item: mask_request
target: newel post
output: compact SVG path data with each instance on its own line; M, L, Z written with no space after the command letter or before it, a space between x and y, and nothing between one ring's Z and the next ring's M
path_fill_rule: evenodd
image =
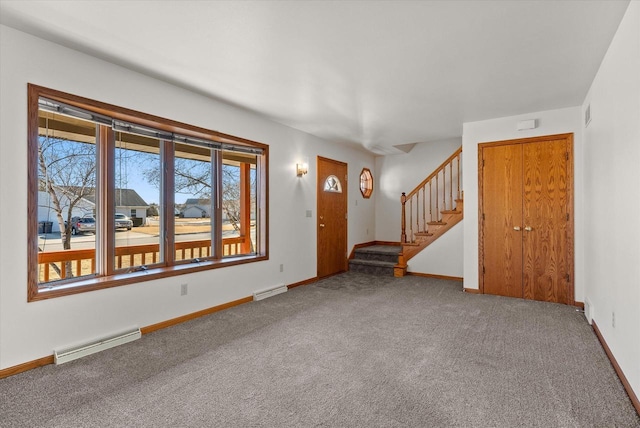
M406 243L406 212L405 214L406 195L404 191L401 196L401 203L402 207L401 216L401 243Z

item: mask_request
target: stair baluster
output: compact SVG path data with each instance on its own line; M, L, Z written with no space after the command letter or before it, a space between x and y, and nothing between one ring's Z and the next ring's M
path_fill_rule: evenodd
M436 198L435 196L436 202L435 208L436 214L436 221L439 221L439 204L438 200L439 196L438 187L439 189L439 183L438 179L439 175L439 170L436 174L436 184L435 188L436 194Z
M423 210L422 214L423 225L423 229L420 230L422 231L426 231L427 229L426 216L426 186L424 186L422 187L423 195Z
M407 242L406 237L406 208L405 210L406 202L406 194L403 192L401 196L401 204L402 208L401 215L401 243L405 243Z
M409 235L410 242L414 242L413 225L412 221L413 215L413 198L411 198L410 201L410 210L409 208L410 214L410 218L409 222L410 226L410 237Z
M460 161L460 155L458 155L457 158L457 199L459 199L461 198L460 189L460 181L461 173L460 175L461 170Z
M451 205L450 206L450 210L453 210L453 161L450 165L449 163L450 175L450 181L449 179L450 187L450 195L449 200Z
M446 173L447 167L445 164L445 166L442 170L442 209L446 211L447 207L447 175ZM441 222L442 221L442 217L440 217Z
M431 187L431 180L429 180L429 221L433 221L433 211L432 207L433 207L431 194L432 196L433 194L433 190ZM427 226L425 224L425 230Z

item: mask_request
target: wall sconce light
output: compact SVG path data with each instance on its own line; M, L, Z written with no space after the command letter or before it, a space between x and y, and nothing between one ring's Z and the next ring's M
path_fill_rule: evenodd
M308 172L308 163L304 162L305 163L296 163L296 173L297 177L302 177L302 176L307 174Z

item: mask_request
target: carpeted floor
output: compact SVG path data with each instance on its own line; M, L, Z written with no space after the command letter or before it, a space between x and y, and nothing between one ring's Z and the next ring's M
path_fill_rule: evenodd
M259 302L243 305L144 336L141 340L60 366L48 366L0 380L0 426L8 427L498 427L640 427L640 420L584 316L572 307L515 299L462 293L461 283L416 277L388 278L348 272Z

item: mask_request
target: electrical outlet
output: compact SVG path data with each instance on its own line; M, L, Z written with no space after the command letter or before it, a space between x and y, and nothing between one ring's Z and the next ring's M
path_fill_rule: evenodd
M615 312L612 311L612 327L615 328Z
M366 235L369 235L369 230L367 227L366 231Z
M281 264L279 266L279 271L282 272L284 271L284 266L285 265Z
M188 294L188 285L187 283L183 283L182 285L181 283L180 294L182 296L184 296Z

